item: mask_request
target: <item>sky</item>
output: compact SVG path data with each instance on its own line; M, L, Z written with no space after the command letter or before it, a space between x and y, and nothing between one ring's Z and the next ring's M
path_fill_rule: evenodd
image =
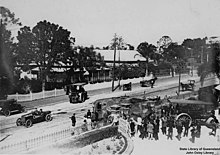
M0 0L0 6L3 6L14 12L16 17L19 18L23 25L32 27L36 25L38 21L46 20L53 23L58 24L71 32L71 37L76 37L76 45L88 46L92 45L100 47L109 45L115 33L123 38L125 42L137 47L142 42L147 42L156 45L158 40L163 36L170 36L174 43L175 42L182 43L183 40L187 38L200 38L216 36L220 36L220 0ZM15 34L19 28L13 30Z

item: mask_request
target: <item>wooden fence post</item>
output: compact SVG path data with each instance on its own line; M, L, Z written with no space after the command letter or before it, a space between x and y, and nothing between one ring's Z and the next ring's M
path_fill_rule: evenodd
M42 93L44 99L45 97L45 90L43 89L42 91L43 95Z
M18 102L18 92L16 92L16 99Z
M30 92L30 99L32 102L33 99L33 95L31 90Z

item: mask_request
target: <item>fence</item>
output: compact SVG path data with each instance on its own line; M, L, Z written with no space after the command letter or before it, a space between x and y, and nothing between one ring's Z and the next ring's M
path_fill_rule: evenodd
M4 154L5 153L16 153L20 152L27 151L34 148L39 147L56 142L57 141L62 140L69 137L74 136L76 136L86 132L91 131L98 128L109 125L108 123L99 122L96 128L92 128L90 123L85 125L77 126L78 127L64 129L53 133L51 133L37 137L23 141L18 142L14 143L10 143L6 145L2 146L0 146L0 152Z
M18 101L30 101L43 98L52 97L63 95L65 95L65 93L64 89L53 89L55 90L48 91L44 91L36 93L29 92L31 93L27 94L19 94L17 93L12 95L8 95L8 98L11 99L16 99Z

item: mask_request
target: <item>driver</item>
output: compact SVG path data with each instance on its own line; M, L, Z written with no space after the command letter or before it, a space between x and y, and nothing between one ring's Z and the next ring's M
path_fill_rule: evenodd
M40 110L39 112L37 108L36 107L34 112L36 115L40 115Z
M40 114L44 113L43 112L42 108L41 110L40 108Z

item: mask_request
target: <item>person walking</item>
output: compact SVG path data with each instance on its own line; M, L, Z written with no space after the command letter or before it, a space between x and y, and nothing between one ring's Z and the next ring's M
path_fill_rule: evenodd
M75 113L73 113L72 117L70 117L72 122L72 126L75 127L76 121Z

